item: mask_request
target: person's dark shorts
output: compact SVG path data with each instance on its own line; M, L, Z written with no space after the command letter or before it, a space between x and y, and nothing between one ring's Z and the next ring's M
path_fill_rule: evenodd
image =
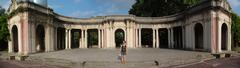
M126 55L126 52L121 52L121 55Z

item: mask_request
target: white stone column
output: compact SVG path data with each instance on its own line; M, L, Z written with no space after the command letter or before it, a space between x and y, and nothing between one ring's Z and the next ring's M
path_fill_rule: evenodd
M113 23L115 22L111 21L110 24L110 37L111 35L110 40L111 38L110 42L111 40L110 44L111 43L110 47L113 48L115 48L115 37L113 27Z
M153 44L152 44L154 49L155 47L156 49L156 35L155 37L156 33L155 30L156 32L155 28L151 29L153 30Z
M133 25L131 21L130 22L130 38L132 39L128 40L131 42L129 42L133 49L134 47L135 49L134 40L135 42L134 37L135 39L134 34L135 34L134 31L135 33L134 28L132 25Z
M139 47L142 47L141 40L141 28L139 28Z
M159 31L158 30L160 29L156 29L156 48L159 48Z
M88 45L88 39L87 28L85 31L85 48L89 48L87 47Z
M101 30L99 28L98 30L98 48L101 48L101 36L100 33L101 35Z
M134 48L137 48L136 40L137 42L136 37L137 37L136 34L136 28L134 28L133 31L134 31L133 36L134 36L133 41L134 39L133 44L134 42Z
M174 34L173 28L169 29L171 30L171 48L174 48L174 43L175 45L174 40L174 36L173 32Z
M66 39L65 42L65 49L68 49L68 41L69 43L68 38L69 40L68 36L69 38L68 33L68 29L66 29L65 38Z
M171 48L171 31L169 27L168 30L168 47Z
M127 28L125 28L124 31L124 41L127 41L127 35L128 37L127 32Z
M84 42L85 38L84 40L84 33L85 35L84 30L81 30L81 43L80 47L83 48L84 48Z
M68 34L69 38L69 42L68 49L71 49L71 43L72 45L71 39L72 41L71 33L71 29L69 29L68 33L69 31L69 36Z
M130 42L129 43L130 37L129 33L130 34L129 28L127 25L126 32L126 40L125 41L127 42L127 46L130 47L132 47L128 45Z
M56 37L55 32L56 31L54 27L51 27L51 29L50 36L51 34L50 39L51 37L50 46L50 51L54 51L55 49L55 35Z
M136 48L140 47L138 45L138 31L136 27L135 30L135 44Z
M110 24L111 23L107 22L106 35L106 39L105 40L106 44L106 48L109 48L111 45L111 37L110 28Z
M232 41L231 43L232 38L231 31L231 26L228 26L228 35L227 39L228 37L227 44L228 42L227 49L229 51L233 50L232 49L231 47Z
M49 43L50 39L49 41L50 38L49 37L50 33L49 35L50 30L49 32L49 27L45 27L45 31L46 29L45 34L45 38L44 43L45 41L44 45L45 43L45 52L49 52L49 45L50 47ZM40 40L39 39L39 41L40 41ZM40 47L40 49L41 49L41 48Z
M13 53L13 42L12 41L8 41L8 53Z
M114 40L115 37L114 32L112 26L110 29L111 42L111 47L114 48L115 48L115 38Z
M79 37L80 35L79 40L79 48L81 48L82 41L81 43L82 39L82 31L83 30L79 31Z
M13 53L13 49L15 49L13 47L14 43L13 39L14 41L13 35L12 31L11 33L12 29L9 30L11 40L12 41L8 40L8 53Z
M18 48L19 52L18 50L18 54L23 54L23 42L22 37L23 39L22 34L23 30L22 29L22 24L20 24L18 31L18 46L19 44Z
M104 30L102 28L101 33L101 48L105 48L103 47L104 45Z

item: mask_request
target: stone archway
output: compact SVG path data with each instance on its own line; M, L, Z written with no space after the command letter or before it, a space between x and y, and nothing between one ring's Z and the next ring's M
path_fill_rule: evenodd
M223 22L221 29L221 50L227 50L228 38L228 28L226 24L224 23Z
M44 26L42 25L38 25L36 29L36 48L37 52L44 52L46 48L45 47L45 33Z
M125 35L124 30L121 29L117 29L115 32L115 40L116 48L119 48L125 39Z
M201 23L197 23L194 28L195 32L195 49L203 49L204 48L203 45L203 27Z
M19 52L19 47L18 43L19 45L18 40L18 29L16 25L15 24L12 28L11 33L12 31L12 39L13 51L15 52Z

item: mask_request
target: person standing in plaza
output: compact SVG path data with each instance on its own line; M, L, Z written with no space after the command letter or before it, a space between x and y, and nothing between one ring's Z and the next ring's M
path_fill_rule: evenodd
M121 55L121 63L124 64L126 63L126 53L127 55L126 51L127 53L127 48L126 41L123 41L122 45L121 45L120 49L121 53L120 51Z

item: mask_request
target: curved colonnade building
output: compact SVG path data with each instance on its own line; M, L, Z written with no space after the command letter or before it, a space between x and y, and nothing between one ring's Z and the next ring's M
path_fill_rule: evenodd
M56 13L50 8L43 6L47 3L45 1L43 5L35 3L32 1L25 0L19 1L13 0L8 10L9 17L8 22L11 40L10 38L9 43L9 53L17 53L22 55L26 55L31 53L42 52L47 52L65 49L80 48L114 48L119 47L119 42L116 41L116 39L126 40L129 48L141 48L145 47L156 48L170 48L177 49L196 50L207 51L213 53L219 53L227 51L231 51L231 8L229 4L226 0L204 0L200 3L180 13L173 15L161 17L138 17L131 15L119 15L101 16L89 18L75 18L63 16ZM89 41L89 37L92 36L90 32L95 32L97 35L97 44L90 44L91 38ZM143 36L143 33L147 34L148 38ZM149 39L152 42L144 42ZM122 37L117 36L115 35L119 35Z

